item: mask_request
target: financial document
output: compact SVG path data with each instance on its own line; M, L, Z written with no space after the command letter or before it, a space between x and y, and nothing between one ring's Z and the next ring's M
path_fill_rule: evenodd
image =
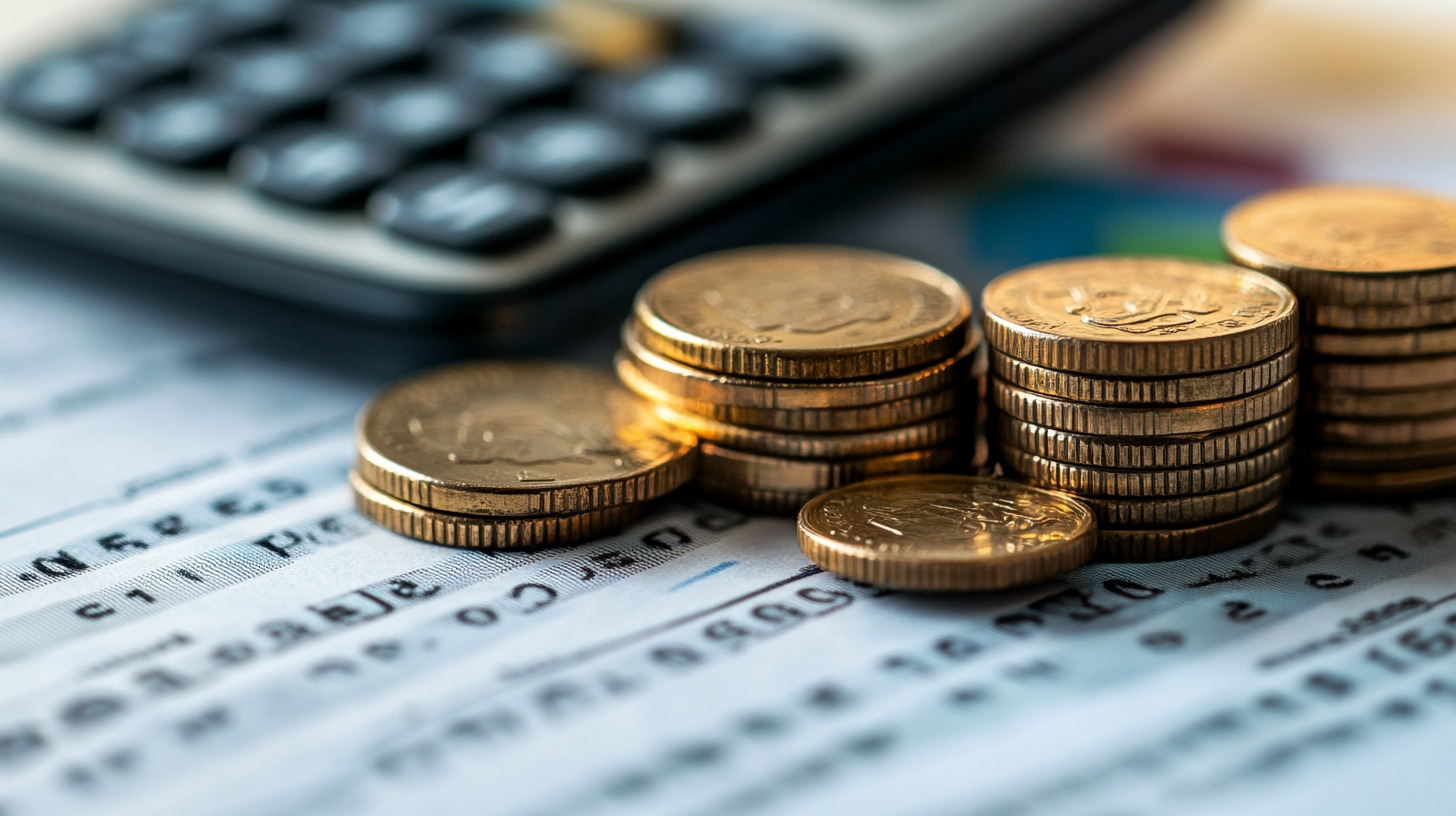
M818 571L799 554L791 520L751 517L684 494L617 536L566 549L507 553L452 551L375 529L352 510L347 484L353 415L375 389L410 366L346 344L332 361L301 352L296 323L216 319L120 282L55 272L49 259L8 241L0 247L0 815L100 814L1110 814L1456 813L1456 790L1447 773L1456 728L1456 499L1377 506L1295 504L1273 535L1232 552L1166 564L1089 566L1048 584L1008 593L936 596L889 592Z

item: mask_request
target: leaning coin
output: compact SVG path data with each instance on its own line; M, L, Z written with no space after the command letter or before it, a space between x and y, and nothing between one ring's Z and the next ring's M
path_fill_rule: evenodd
M407 379L381 392L360 412L357 468L363 480L408 504L449 512L501 516L569 515L653 499L688 482L694 473L695 438L661 420L646 402L630 392L606 373L567 364L544 362L478 362L449 365Z
M836 380L882 376L930 364L955 354L966 342L971 310L969 298L960 284L932 267L904 258L872 251L820 246L776 246L722 252L687 261L658 274L640 291L633 310L640 339L651 350L690 366L731 375L780 379Z
M1456 462L1416 469L1375 472L1348 472L1318 469L1306 474L1307 483L1314 488L1335 492L1345 496L1362 496L1374 498L1405 497L1415 493L1424 493L1456 487Z
M1041 367L1106 377L1159 377L1235 369L1271 358L1295 346L1298 320L1295 297L1283 284L1263 274L1227 265L1163 258L1097 257L1036 264L1001 276L987 285L982 298L986 338L992 349Z
M1196 526L1165 529L1115 529L1099 531L1098 557L1103 560L1117 562L1144 562L1187 558L1230 549L1254 541L1271 531L1279 521L1282 498L1244 514Z
M1404 391L1456 386L1456 355L1395 360L1361 361L1321 358L1306 360L1305 371L1309 383L1316 386L1371 391Z
M957 591L999 590L1044 581L1086 564L1096 548L1096 525L1090 509L1071 497L996 478L943 475L916 475L870 481L826 493L810 501L800 512L798 523L800 546L806 556L820 567L853 579L895 589Z
M906 473L931 471L948 467L964 456L964 452L954 446L838 461L801 460L767 456L727 448L710 443L701 443L702 459L697 485L706 489L722 488L756 490L776 492L822 491L871 478Z
M654 408L663 419L696 435L702 440L745 451L790 458L823 459L841 459L897 453L956 443L960 440L968 423L954 414L923 422L889 429L848 433L795 434L748 428L677 410L665 405L659 405Z
M1456 326L1443 327L1396 332L1308 332L1302 339L1303 348L1316 354L1347 357L1410 357L1447 354L1456 354Z
M1286 470L1252 484L1224 492L1159 499L1119 499L1078 495L1079 499L1093 508L1101 525L1110 528L1143 528L1201 524L1250 511L1282 496L1290 481L1292 471Z
M1326 329L1382 331L1424 328L1456 324L1456 299L1451 300L1388 304L1373 303L1359 304L1342 304L1301 301L1301 313L1307 325Z
M559 546L609 534L622 528L642 515L646 504L625 505L597 511L561 516L527 517L493 517L441 512L402 502L376 489L356 473L350 473L350 481L354 491L357 509L373 522L398 534L439 545L478 549L515 549Z
M1456 388L1449 387L1412 391L1351 391L1329 388L1310 389L1302 398L1302 408L1311 413L1337 417L1378 419L1405 418L1456 412Z
M956 355L912 371L885 377L818 382L796 381L772 381L725 375L684 365L647 349L629 323L622 333L622 364L633 366L639 377L678 399L763 409L815 409L854 407L902 400L960 385L968 380L977 347L975 337Z
M1229 491L1267 478L1288 468L1292 461L1294 441L1290 439L1247 458L1203 467L1162 470L1117 470L1094 468L1049 460L1011 448L1002 448L1002 462L1034 485L1083 494L1115 498L1163 499L1168 497Z
M1144 378L1110 378L1063 372L1027 363L1000 353L993 355L993 368L1001 379L1019 388L1044 395L1075 401L1124 405L1143 404L1163 405L1227 401L1273 387L1296 373L1297 349L1291 349L1267 360L1242 368L1202 375L1179 377Z
M1289 284L1301 298L1317 302L1355 304L1386 303L1408 304L1419 301L1456 299L1456 201L1407 190L1369 186L1311 186L1276 191L1251 198L1230 210L1223 223L1223 243L1234 262L1270 273Z
M618 354L616 367L619 378L629 389L653 403L666 406L675 411L696 414L716 421L760 429L790 433L841 433L887 429L928 420L954 411L970 400L960 389L949 389L893 402L846 408L802 409L762 409L683 399L661 389L642 377L637 367Z
M1403 419L1358 420L1305 415L1300 418L1300 432L1312 440L1339 445L1399 446L1430 443L1443 443L1456 440L1456 413Z
M1118 406L1074 402L1036 394L1014 387L1000 380L993 380L991 387L994 404L1007 414L1034 424L1077 433L1116 436L1153 436L1195 434L1221 431L1265 420L1294 408L1298 398L1298 382L1292 377L1265 391L1223 402L1179 406L1126 408Z
M1270 447L1286 438L1294 428L1295 412L1289 411L1264 421L1222 432L1149 438L1145 437L1114 437L1072 433L1043 427L1001 414L998 419L999 439L1002 444L1048 459L1096 467L1123 469L1177 468L1209 465L1246 457Z

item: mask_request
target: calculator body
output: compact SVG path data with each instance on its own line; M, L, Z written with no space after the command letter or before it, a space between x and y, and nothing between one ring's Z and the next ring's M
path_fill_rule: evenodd
M605 191L561 185L523 203L500 195L524 189L519 174L494 187L499 171L479 157L480 134L473 134L450 151L397 163L368 191L343 206L283 200L241 180L283 165L277 156L251 163L238 157L258 135L250 135L226 158L206 166L179 166L136 155L97 133L103 125L61 126L27 117L14 101L0 117L0 220L59 240L146 264L339 311L391 320L439 321L549 289L569 274L612 274L644 256L662 263L712 241L693 236L733 234L764 211L766 194L820 181L844 186L889 154L907 159L930 143L928 134L961 138L997 123L1007 112L1085 73L1192 4L1189 0L772 0L632 0L612 9L662 23L676 43L698 25L786 19L832 46L823 75L803 82L745 81L734 128L719 133L656 120L645 139L647 170L630 182ZM454 228L531 204L511 240L481 247L434 241L429 223L406 235L398 219L423 212ZM702 62L703 56L674 45L640 62L587 69L597 102L556 99L551 110L589 108L597 115L621 122L621 109L598 105L603 93L624 87L617 77L643 75L661 61ZM70 46L65 37L39 54L11 45L4 57L13 88L16 72ZM535 8L468 25L538 29ZM104 36L113 21L94 21L68 35L78 43ZM423 178L403 194L385 194L408 171ZM413 64L386 72L384 79L432 70ZM443 169L435 175L415 171L439 167L469 174L473 188ZM714 69L737 70L730 59L714 53ZM511 110L511 122L538 111ZM282 120L258 131L296 126Z

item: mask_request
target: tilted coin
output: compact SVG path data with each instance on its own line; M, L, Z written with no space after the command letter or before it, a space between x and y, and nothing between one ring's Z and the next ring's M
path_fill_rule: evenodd
M974 402L959 390L945 390L893 402L847 408L803 409L761 409L684 399L662 390L641 376L636 366L619 354L616 364L618 376L629 389L653 403L667 406L676 411L694 414L718 421L753 428L791 433L841 433L886 429L924 421L953 412L965 402Z
M1292 461L1294 442L1290 439L1247 458L1207 466L1161 470L1118 470L1094 468L1046 459L1012 448L1002 448L1002 462L1034 485L1084 494L1115 498L1135 498L1152 499L1228 491L1262 480L1288 468Z
M669 359L644 347L630 324L622 333L622 364L633 366L640 377L679 399L765 409L813 409L854 407L903 400L967 383L975 356L974 340L953 357L934 362L924 368L885 377L821 382L795 381L780 382L726 375L694 368Z
M998 437L1002 444L1048 459L1096 467L1120 469L1175 468L1202 466L1246 457L1270 447L1286 438L1294 428L1295 413L1291 410L1267 420L1226 431L1152 438L1142 437L1117 437L1071 433L1033 424L1003 414L998 417Z
M1310 384L1322 387L1369 391L1408 391L1456 386L1456 354L1432 357L1373 361L1367 360L1355 361L1340 359L1316 358L1306 360L1304 370Z
M795 434L748 428L676 410L666 405L656 405L655 409L663 419L696 435L702 440L745 451L790 458L840 459L889 454L950 444L960 441L968 423L957 416L950 415L911 425L881 430L846 433Z
M1094 555L1097 537L1095 521L1088 508L1071 497L996 478L943 475L916 475L870 481L828 492L810 501L798 515L799 542L804 554L820 567L853 579L891 588L911 590L997 590L1040 582L1082 566Z
M477 549L520 549L563 545L609 534L626 526L643 514L645 504L625 505L589 512L559 516L529 517L495 517L441 512L403 502L378 490L354 471L349 475L358 510L373 522L398 534L439 545Z
M646 402L630 392L607 373L566 364L545 362L477 362L448 365L407 379L384 390L363 409L359 419L357 468L363 480L406 503L442 511L497 516L562 515L580 513L655 498L686 483L693 476L696 439L660 419Z
M1410 357L1445 354L1456 354L1456 325L1436 328L1422 329L1399 332L1308 332L1301 340L1306 350L1323 355L1349 357Z
M1318 469L1306 474L1306 481L1311 487L1338 493L1344 496L1378 498L1403 497L1437 491L1446 491L1456 486L1456 462L1416 469L1375 472L1352 472Z
M1034 365L1000 353L992 355L993 369L1001 379L1019 388L1044 395L1077 401L1123 405L1142 404L1162 405L1226 401L1270 388L1292 376L1296 370L1298 349L1290 349L1264 361L1242 368L1195 376L1148 378L1111 378L1064 372Z
M1102 560L1117 562L1143 562L1187 558L1226 550L1255 541L1274 529L1279 521L1282 499L1277 499L1245 514L1195 526L1164 529L1099 529L1098 557Z
M1346 471L1394 471L1417 470L1456 464L1456 439L1443 442L1422 443L1410 445L1359 445L1345 446L1324 444L1307 446L1300 454L1314 469Z
M1240 368L1274 356L1295 346L1298 320L1295 297L1285 286L1265 275L1227 265L1175 259L1120 257L1096 257L1043 263L1019 269L991 281L982 297L986 339L994 350L1045 368L1103 376L1159 377Z
M1078 499L1092 507L1101 525L1110 528L1143 528L1201 524L1251 511L1282 496L1291 478L1291 471L1286 470L1252 484L1223 492L1157 499L1120 499L1079 495Z
M1316 414L1348 418L1404 418L1456 412L1456 388L1450 387L1411 391L1350 391L1328 388L1313 388L1302 397L1303 409Z
M905 473L930 471L950 466L965 455L959 448L947 447L837 461L787 459L740 451L709 443L701 443L702 459L698 481L699 487L757 490L787 493L797 491L822 491L871 478Z
M1451 300L1385 304L1381 303L1349 304L1318 303L1305 300L1300 302L1302 315L1308 325L1327 329L1381 331L1386 330L1415 329L1456 324L1456 299Z
M1291 377L1270 389L1248 396L1222 402L1162 407L1126 407L1074 402L1032 393L998 380L992 380L991 391L995 406L1011 416L1051 428L1079 433L1118 436L1158 436L1216 432L1265 420L1294 408L1298 397L1298 382Z
M1343 445L1401 446L1428 443L1442 443L1456 440L1456 413L1424 417L1397 419L1365 420L1335 418L1310 415L1301 416L1300 432L1315 441Z
M875 377L924 366L951 356L965 345L971 310L969 298L959 283L932 267L904 258L865 250L811 246L777 246L721 252L684 262L657 275L640 291L634 307L637 330L644 345L658 353L691 366L727 374L763 378L825 380Z
M1370 186L1313 186L1281 190L1256 196L1231 209L1223 223L1223 243L1230 257L1241 265L1268 272L1289 284L1304 300L1352 304L1397 303L1456 299L1456 202L1414 191Z

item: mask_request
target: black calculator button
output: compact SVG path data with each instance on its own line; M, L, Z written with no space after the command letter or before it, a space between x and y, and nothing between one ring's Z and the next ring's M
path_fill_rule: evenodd
M383 141L364 134L311 125L298 125L277 132L266 134L240 148L233 158L232 171L239 180L260 193L298 205L314 208L337 208L360 202L373 190L401 168L404 160L397 149Z
M283 29L290 9L295 4L293 0L189 0L188 4L203 11L206 16L206 25L210 28L212 41L218 43L245 37L256 37L280 33Z
M638 130L598 117L564 112L543 113L518 118L477 136L472 147L477 163L506 176L561 192L582 195L595 195L621 191L646 179L650 171L652 143Z
M346 56L293 44L280 43L223 50L206 55L199 61L198 72L201 83L275 116L285 116L321 110L329 96L343 83L354 77L368 72L372 66L359 63Z
M841 77L849 66L844 48L828 34L812 26L785 19L758 18L731 20L704 20L688 27L688 39L693 49L717 59L722 59L758 81L791 85L812 85L825 83Z
M456 250L486 252L516 247L548 234L553 225L554 197L545 190L459 165L436 165L407 173L377 191L370 201L369 212L374 219L387 229L411 239Z
M105 46L114 52L113 58L133 62L131 70L137 73L144 73L156 81L180 78L186 74L196 56L219 35L210 24L210 15L199 6L177 6L151 12L129 21L107 38Z
M109 61L96 54L70 54L49 57L22 68L10 78L5 88L4 99L6 108L17 115L41 123L65 127L87 127L95 121L101 110L133 87L130 75L116 71Z
M487 99L458 83L415 79L394 78L378 80L339 91L331 104L332 118L343 127L359 130L390 142L402 151L413 155L462 146L471 134L485 125L496 108Z
M575 59L549 38L538 34L494 31L477 31L473 33L443 37L432 49L431 59L440 73L478 87L504 106L518 106L565 99L584 70Z
M410 61L420 56L434 37L454 24L468 17L470 4L464 3L432 2L428 0L373 0L369 2L312 2L301 5L296 12L297 30L304 40L317 46L352 54L360 58L387 64Z
M260 122L257 111L225 96L188 89L157 91L109 108L102 114L101 131L104 136L132 154L167 164L182 166L201 166L221 163L237 144L256 130Z
M631 75L598 78L588 89L587 95L594 105L614 117L636 124L657 135L685 139L708 139L740 131L751 120L753 97L751 86L735 72L718 66L689 62L668 62Z

